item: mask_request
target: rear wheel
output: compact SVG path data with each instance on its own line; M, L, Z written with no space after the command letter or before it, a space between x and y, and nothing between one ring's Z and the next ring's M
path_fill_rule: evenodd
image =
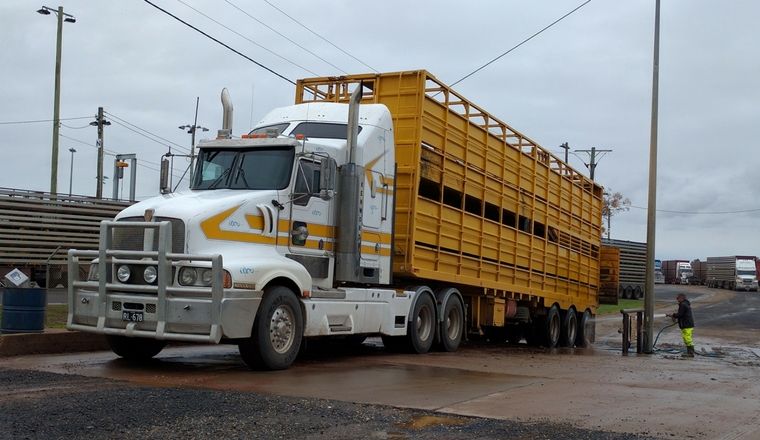
M152 358L162 351L166 344L166 341L144 338L108 335L107 340L112 351L119 356L128 360L146 360Z
M564 347L574 347L576 343L578 324L577 314L574 307L571 307L564 315L562 322L560 345Z
M448 298L444 307L442 320L439 331L440 333L440 345L441 349L448 352L452 352L457 350L461 342L463 336L464 322L464 310L462 305L457 296L452 294Z
M275 286L266 289L255 320L253 326L251 337L240 342L238 346L242 358L249 367L257 369L276 370L286 369L293 363L298 353L302 341L303 329L303 319L299 301L291 290L282 286Z
M412 351L420 354L429 352L435 339L436 323L435 305L431 297L424 293L417 301L414 307L411 320L408 324L407 340Z
M555 304L548 310L544 325L544 344L549 348L555 348L559 344L561 333L561 318L559 309Z
M595 323L592 315L589 310L585 310L581 315L578 322L577 343L578 347L589 347L595 342Z

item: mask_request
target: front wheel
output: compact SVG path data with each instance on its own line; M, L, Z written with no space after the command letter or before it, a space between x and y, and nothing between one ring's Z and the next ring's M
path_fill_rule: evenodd
M238 346L243 361L250 367L255 369L276 370L287 369L294 361L299 351L303 334L303 317L299 302L294 293L287 288L280 285L265 289L265 293L254 322L251 337L240 342Z
M112 351L117 355L125 359L134 361L147 360L152 358L162 351L166 345L166 341L135 337L131 337L111 335L107 335L107 341Z

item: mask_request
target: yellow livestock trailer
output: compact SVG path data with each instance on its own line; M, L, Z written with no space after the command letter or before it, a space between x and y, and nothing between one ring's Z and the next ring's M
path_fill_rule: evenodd
M354 88L363 87L363 103L383 103L392 113L396 152L395 219L393 238L393 281L457 287L466 301L469 328L493 339L518 341L524 336L530 344L572 345L577 336L581 346L593 338L593 315L598 304L602 197L602 188L519 132L445 85L425 70L303 79L297 83L296 103L321 102L348 102Z

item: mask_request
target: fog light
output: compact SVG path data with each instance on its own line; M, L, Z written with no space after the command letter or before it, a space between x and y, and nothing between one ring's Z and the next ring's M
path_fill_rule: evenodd
M149 266L144 269L143 276L146 283L151 284L155 283L155 282L157 278L157 271L156 267L152 266Z
M179 277L179 284L187 286L194 285L197 279L197 272L195 268L191 267L185 267L180 270Z
M122 265L118 267L117 274L117 278L121 283L125 283L130 280L131 275L131 271L128 265Z

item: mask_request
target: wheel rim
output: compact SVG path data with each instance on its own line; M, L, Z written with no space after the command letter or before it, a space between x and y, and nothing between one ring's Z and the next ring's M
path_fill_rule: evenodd
M277 353L282 354L287 353L293 344L295 339L294 324L294 314L291 308L286 305L279 305L272 315L270 322L270 341L273 348Z
M568 342L567 340L569 346L573 346L575 344L577 335L577 317L575 317L575 311L570 309L567 313L573 315L569 315L568 318L567 328Z
M559 314L554 314L551 318L549 325L549 335L550 339L549 342L553 346L559 339L560 329Z
M424 305L420 310L417 316L416 321L416 328L418 339L421 341L427 341L432 333L432 312L428 306Z
M459 312L456 307L452 307L447 314L445 323L446 327L446 333L449 340L455 340L459 337L460 333L461 325L461 317Z

